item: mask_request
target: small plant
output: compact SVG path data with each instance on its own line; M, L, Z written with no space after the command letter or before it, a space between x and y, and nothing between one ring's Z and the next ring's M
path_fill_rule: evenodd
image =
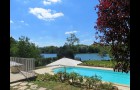
M50 77L51 79L49 80L54 81L58 81L59 79L58 75L56 74L55 74Z
M41 74L37 75L37 76L36 80L39 81L50 81L51 80L53 76L47 73L43 74Z
M89 77L85 77L86 81L85 83L88 89L90 89L92 86L92 79Z
M99 86L97 85L101 83L101 77L96 75L95 75L90 77L86 76L85 75L86 82L85 83L88 89L92 89L90 88L94 89L92 88Z
M100 85L97 87L95 87L101 90L113 90L113 84L112 83L108 83L107 82L99 84Z
M85 88L85 87L85 85L87 89L102 90L115 90L113 89L114 87L112 83L102 83L101 78L100 76L95 75L90 77L86 76L84 77L80 75L79 74L74 72L69 73L61 72L56 73L58 74L51 75L47 73L43 74L41 74L37 75L36 81L42 82L46 83L44 82L54 82L54 81L59 83L62 82L65 84L67 83L68 85L70 84L77 87ZM71 83L70 81L71 79ZM83 85L84 87L82 87Z
M66 76L65 72L59 71L57 74L59 81L64 82L66 77Z
M45 77L44 74L38 74L36 80L39 81L44 81Z
M69 75L69 79L73 80L72 81L72 83L73 85L75 81L76 82L78 79L79 74L74 72L71 72Z

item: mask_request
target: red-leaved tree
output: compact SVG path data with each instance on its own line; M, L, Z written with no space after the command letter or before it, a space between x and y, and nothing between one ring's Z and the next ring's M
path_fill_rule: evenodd
M111 52L114 59L118 62L122 62L123 64L123 69L125 72L127 68L130 64L130 0L99 0L99 4L96 7L97 10L98 8L98 13L97 11L98 16L95 28L97 30L96 34L99 36L100 40L101 43L111 45Z

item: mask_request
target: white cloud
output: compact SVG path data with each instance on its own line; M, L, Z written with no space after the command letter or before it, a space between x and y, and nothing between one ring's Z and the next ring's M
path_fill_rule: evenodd
M14 23L11 19L10 22L10 23Z
M19 22L24 23L23 19L22 21Z
M47 0L50 2L57 3L57 2L61 2L61 0Z
M68 31L70 32L65 32L65 34L68 34L77 33L77 31Z
M62 1L60 0L43 0L43 4L46 5L51 5L53 3L60 3Z
M51 2L49 2L44 0L43 3L45 5L51 5Z
M29 26L29 24L25 23L26 26Z
M26 22L22 20L20 22L27 26L29 26L29 24L28 23L24 23Z
M65 15L61 12L55 13L57 12L53 11L50 9L36 8L29 8L29 13L33 14L34 15L39 19L47 21L53 20L59 17L63 16Z
M82 43L91 42L93 40L89 39L84 39L86 40L81 41Z

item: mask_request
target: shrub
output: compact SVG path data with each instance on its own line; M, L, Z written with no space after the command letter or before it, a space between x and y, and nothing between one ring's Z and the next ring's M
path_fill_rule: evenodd
M37 76L36 80L39 81L50 81L52 77L53 76L47 73L44 74L41 74L37 75Z
M115 63L111 61L107 61L103 60L105 61L100 60L102 61L96 60L90 60L88 61L84 61L79 65L92 66L96 66L94 67L98 66L96 67L102 67L113 68L114 64Z
M62 71L58 72L57 74L51 75L47 73L43 74L41 74L37 75L37 76L36 80L39 81L58 81L65 82L66 84L66 82L71 80L73 81L68 83L69 84L71 84L75 86L76 85L78 85L78 87L86 86L88 89L101 90L115 90L113 89L114 87L112 83L102 83L101 77L96 75L90 77L86 76L84 77L80 75L79 74L74 72L69 73L61 72ZM85 83L84 81L85 79Z
M99 84L99 86L97 88L100 90L113 90L113 84L112 83L108 83L107 82Z

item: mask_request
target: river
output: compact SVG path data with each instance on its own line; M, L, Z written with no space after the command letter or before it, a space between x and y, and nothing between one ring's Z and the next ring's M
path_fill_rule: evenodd
M103 57L102 57L97 53L89 53L91 54L87 53L83 53L85 54L75 54L75 58L79 58L83 61L88 60L109 60L112 59L108 56L110 55L107 55ZM57 57L57 54L40 54L45 58L50 58Z

